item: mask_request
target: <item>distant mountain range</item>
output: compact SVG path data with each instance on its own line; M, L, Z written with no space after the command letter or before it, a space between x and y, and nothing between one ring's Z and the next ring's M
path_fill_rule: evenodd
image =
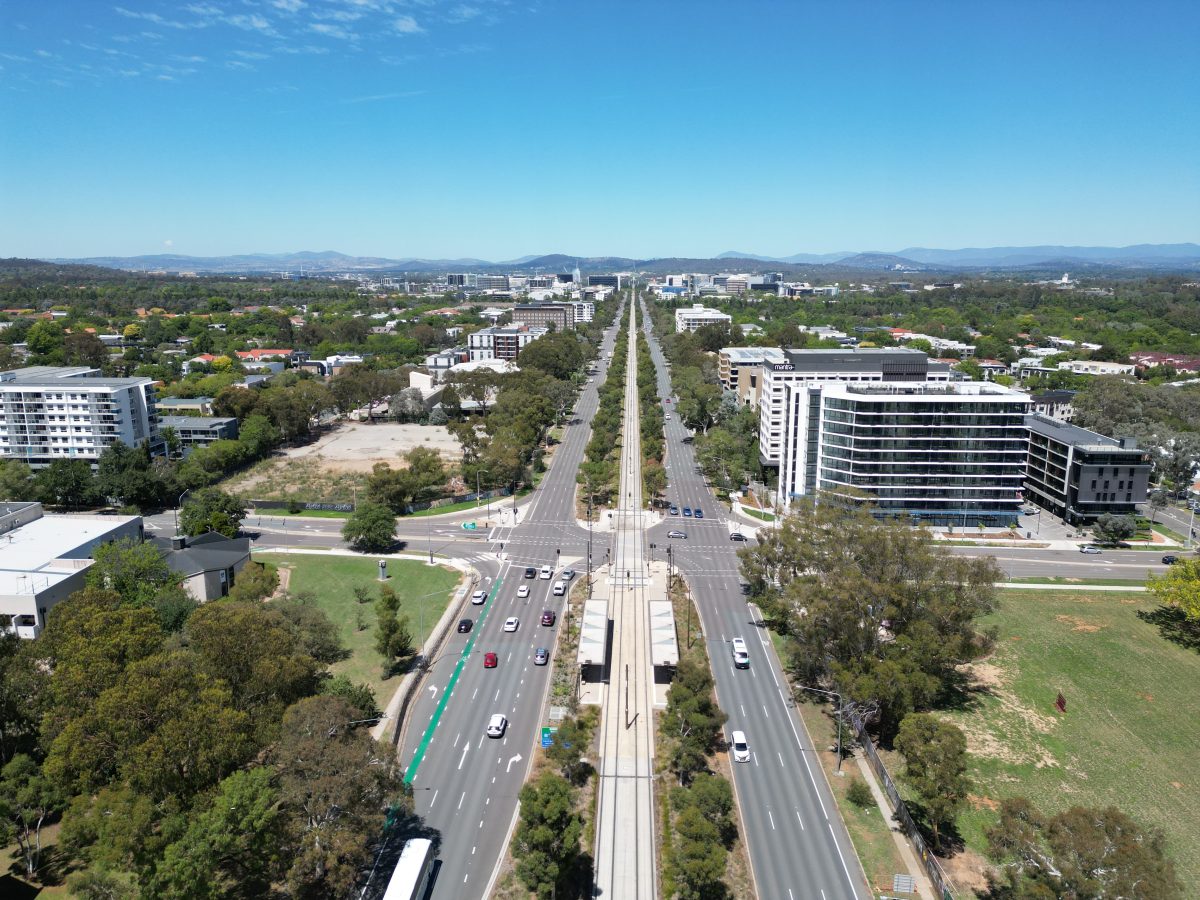
M578 268L588 272L634 270L655 272L760 270L766 265L794 269L800 266L818 276L820 270L866 270L954 271L1052 268L1090 270L1102 268L1180 271L1200 270L1200 245L1195 243L1143 244L1117 248L1055 245L956 249L907 248L893 253L880 252L798 253L783 258L730 250L713 258L673 258L575 257L563 254L531 255L505 261L489 261L476 258L438 259L355 256L333 251L306 251L271 254L262 253L213 257L196 257L174 254L49 260L56 263L74 263L137 271L194 272L198 274L231 274L365 272L434 272L487 270L561 272Z

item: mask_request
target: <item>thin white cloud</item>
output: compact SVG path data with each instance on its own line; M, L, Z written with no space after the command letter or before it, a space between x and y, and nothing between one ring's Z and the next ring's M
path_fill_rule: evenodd
M277 33L268 19L258 14L237 14L221 18L223 22L238 28L249 31L254 31L274 37Z
M343 27L339 25L324 23L311 23L308 27L309 31L328 37L344 40L352 41L357 39L357 35Z
M272 0L271 5L275 8L288 13L294 13L306 7L307 3L302 0Z
M457 24L476 18L482 14L482 10L478 7L467 5L460 5L451 10L447 16L447 20L452 23Z
M167 19L157 13L131 10L117 5L113 10L120 15L128 18L141 20L150 22L159 26L181 30L197 27L204 27L204 23L188 23L176 20Z
M420 90L413 90L365 96L345 99L342 103L355 104L400 99L418 96L425 94L427 92Z
M396 18L393 22L393 27L396 32L402 34L414 34L423 32L424 30L416 20L415 18L409 15L403 15Z
M269 54L257 51L234 50L232 54L246 60L265 60L270 58Z

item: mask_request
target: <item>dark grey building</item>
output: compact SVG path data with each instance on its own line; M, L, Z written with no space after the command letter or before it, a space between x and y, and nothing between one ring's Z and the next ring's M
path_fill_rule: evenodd
M588 275L586 281L588 286L607 286L619 290L621 287L621 275Z
M1090 524L1103 514L1125 515L1137 513L1137 505L1147 500L1151 471L1149 452L1138 448L1133 438L1118 440L1031 412L1027 419L1029 442L1025 484L1026 499L1072 524Z
M160 421L160 430L171 427L179 437L179 451L182 456L188 456L193 449L208 446L218 440L227 439L232 440L238 437L238 420L233 417L169 416L161 416Z

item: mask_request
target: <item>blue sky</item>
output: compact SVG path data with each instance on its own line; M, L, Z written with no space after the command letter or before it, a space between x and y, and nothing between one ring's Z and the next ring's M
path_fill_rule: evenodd
M766 254L1051 243L1112 245L1200 240L1200 68L1195 64L1200 5L1194 2L803 2L471 0L119 0L0 0L0 256L70 257L169 252L197 255L331 249L365 255L506 259L529 253L707 256L734 249Z

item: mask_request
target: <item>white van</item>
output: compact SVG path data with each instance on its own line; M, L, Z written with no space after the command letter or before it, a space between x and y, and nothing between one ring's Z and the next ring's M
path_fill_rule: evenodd
M739 637L732 638L731 647L732 657L736 668L749 668L750 662L747 647L743 638Z
M744 732L740 731L733 731L731 737L730 744L734 762L748 762L750 759L750 753Z

